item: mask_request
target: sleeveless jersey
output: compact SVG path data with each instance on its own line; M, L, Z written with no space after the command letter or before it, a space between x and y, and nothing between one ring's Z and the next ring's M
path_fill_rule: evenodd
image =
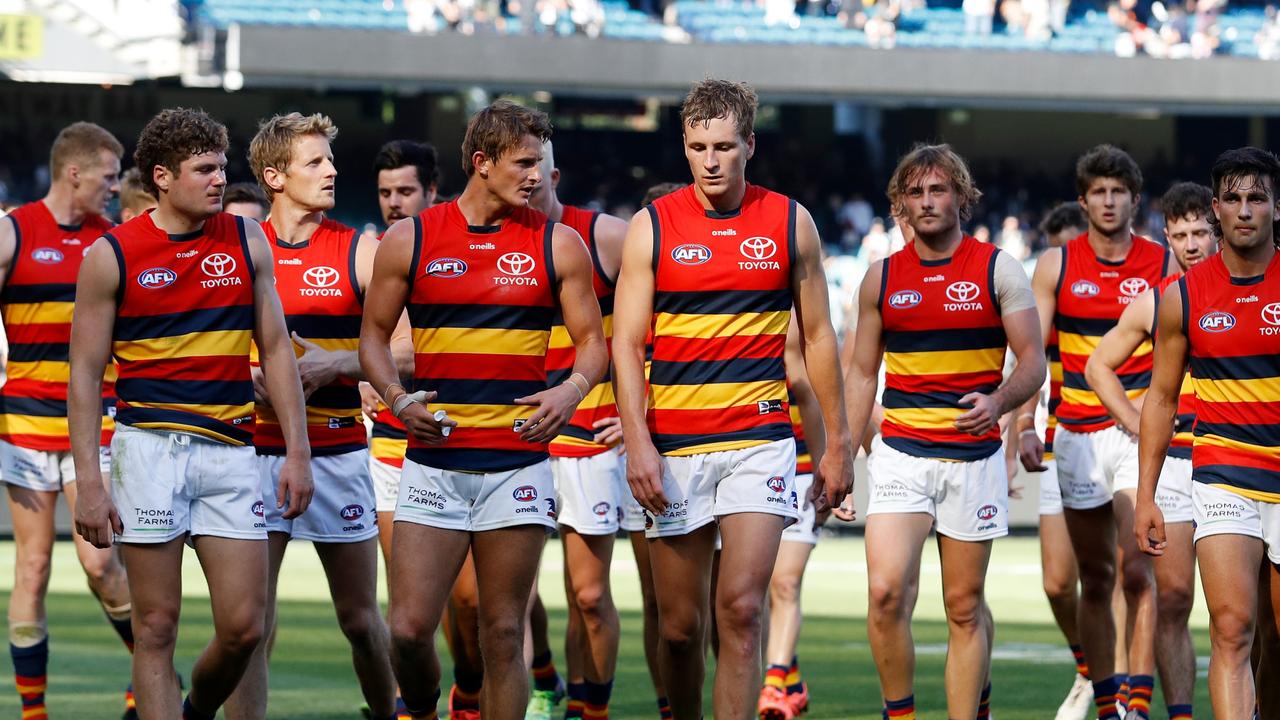
M60 225L41 200L17 208L9 215L15 232L14 255L0 295L0 311L9 346L5 369L7 378L0 388L0 439L20 447L41 451L61 452L70 450L67 417L67 391L69 380L69 344L77 275L88 248L112 226L109 220L91 214L78 226ZM101 443L110 443L114 412L114 367L109 364L104 384L104 416Z
M704 209L691 185L659 199L647 208L652 220L654 281L653 356L650 372L648 424L656 448L663 455L681 456L746 448L793 437L788 408L783 355L792 306L791 267L795 257L796 201L758 186L748 185L740 210L724 214Z
M796 475L810 474L814 472L812 456L807 446L802 418L798 406L795 402L794 395L788 384L788 394L789 412L793 433L795 437L797 458L796 469Z
M363 296L357 283L355 267L358 232L331 219L325 219L306 242L296 245L280 242L270 221L261 224L272 250L276 285L288 330L328 351L357 351L361 324ZM357 379L339 376L333 383L317 389L306 401L307 434L313 457L341 454L365 448L367 443ZM274 411L267 406L258 408L254 433L254 445L260 455L283 455L286 451L283 430ZM300 357L303 351L295 344L295 351Z
M1192 458L1193 436L1193 429L1195 421L1195 399L1194 384L1189 371L1184 374L1178 397L1173 436L1167 456L1188 460ZM1159 304L1166 289L1177 282L1182 277L1181 273L1163 279L1158 286L1155 296L1155 308L1150 336L1154 339L1158 322Z
M1054 459L1053 443L1058 423L1056 413L1060 402L1063 377L1062 361L1058 346L1057 329L1051 326L1046 351L1046 357L1049 375L1049 393L1044 444L1045 450L1043 457L1045 461Z
M1209 484L1259 501L1280 503L1280 254L1275 255L1263 275L1250 278L1232 278L1219 252L1193 268L1178 282L1183 304L1183 327L1188 339L1191 371L1196 395L1196 418L1192 456L1194 481Z
M254 272L243 219L222 212L209 218L199 231L171 236L155 225L148 212L105 234L116 254L120 272L117 316L113 330L112 352L118 364L117 422L141 428L191 433L230 445L249 445L253 438L254 398L249 359L254 327Z
M1062 247L1062 266L1056 291L1056 310L1054 320L1062 369L1062 383L1053 412L1059 425L1075 432L1088 433L1111 427L1115 423L1087 382L1085 368L1088 358L1096 349L1103 335L1116 325L1122 312L1135 298L1159 283L1168 264L1169 251L1163 246L1135 235L1128 255L1121 261L1105 261L1096 257L1086 232ZM1140 396L1149 388L1152 366L1152 343L1148 340L1143 342L1130 358L1116 370L1130 400Z
M971 409L958 401L971 392L990 394L1000 386L1007 344L993 278L999 249L966 236L948 260L922 260L911 242L884 262L879 303L885 349L885 388L881 399L885 414L880 433L886 445L909 455L955 461L976 461L990 456L1002 447L998 426L978 437L954 429L954 420Z
M606 451L609 447L594 442L593 437L598 432L593 425L599 420L618 416L610 372L606 372L605 378L588 392L561 433L550 445L550 454L555 457L589 457ZM561 223L577 231L584 240L591 255L594 272L592 278L593 289L600 305L606 343L611 345L614 284L601 267L594 232L595 223L600 213L565 205ZM557 310L547 353L547 383L553 387L566 381L571 374L576 352L560 314Z
M443 445L428 447L409 436L407 456L411 461L437 468L475 472L497 472L528 466L548 458L547 445L522 441L519 432L536 407L517 405L512 400L546 390L546 352L556 304L552 238L554 223L533 209L519 208L499 226L469 227L455 201L429 208L414 219L415 240L409 306L415 353L414 385L416 390L433 390L439 394L430 409L445 410L458 425Z

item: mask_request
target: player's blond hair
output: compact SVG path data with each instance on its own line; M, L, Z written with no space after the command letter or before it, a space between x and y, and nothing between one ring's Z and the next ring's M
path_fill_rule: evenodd
M98 154L100 150L105 149L120 157L124 156L124 149L121 143L107 130L96 124L88 122L76 122L63 129L55 139L51 149L50 160L50 170L52 178L58 178L65 167L70 164L79 164L96 167L100 160Z
M337 137L338 128L328 116L318 113L306 116L296 111L285 115L276 115L260 124L258 132L250 143L249 156L250 166L258 183L269 196L273 197L275 192L264 180L264 170L269 167L284 173L292 159L294 140L311 135L321 135L332 141Z
M121 176L119 197L122 213L127 212L132 216L140 214L146 210L157 205L157 200L146 187L143 182L139 168L133 167L128 170Z
M526 136L533 135L543 144L552 138L552 125L547 115L539 110L526 107L505 99L499 99L475 114L468 123L461 149L463 169L469 179L475 172L474 154L479 151L495 163L503 154L517 147Z
M910 185L932 171L936 171L948 178L956 194L960 218L967 221L970 217L973 208L982 196L974 181L965 161L947 144L930 145L918 144L901 158L890 179L886 193L890 202L892 214L896 217L904 217L903 197Z
M682 127L689 127L715 119L733 119L738 133L744 140L750 137L754 131L754 123L759 101L754 90L744 83L721 79L707 78L694 85L682 103L681 110Z

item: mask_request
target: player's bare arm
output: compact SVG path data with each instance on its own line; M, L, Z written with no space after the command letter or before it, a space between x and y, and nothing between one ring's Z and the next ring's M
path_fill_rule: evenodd
M615 298L613 349L615 372L615 394L623 428L624 442L627 448L627 479L634 497L649 512L659 514L665 510L667 501L662 489L661 463L647 426L647 385L645 375L645 342L652 315L655 281L653 269L653 233L652 220L648 211L642 210L631 219L627 232Z
M96 547L105 548L112 544L113 532L123 532L123 526L103 481L99 464L99 450L102 426L102 386L104 373L111 354L112 335L116 316L116 295L119 285L119 268L113 250L107 241L99 240L91 246L79 270L70 344L70 373L68 391L68 426L76 472L78 492L75 511L75 531Z
M0 219L0 288L3 288L7 280L8 274L13 265L17 248L16 225L16 219L10 217L8 220Z
M1142 407L1139 437L1139 482L1135 512L1134 529L1140 550L1158 556L1164 552L1165 538L1163 514L1154 501L1159 478L1173 435L1179 395L1188 357L1188 343L1182 323L1183 305L1179 286L1175 284L1167 288L1159 305L1152 380Z
M803 337L796 317L793 313L789 326L784 353L785 368L793 402L800 415L809 454L815 463L819 462L825 450L826 434L820 405L804 367L804 359L801 349ZM819 484L813 483L806 497L800 500L807 504L816 501L823 489ZM826 508L826 512L817 513L816 525L822 525L831 508Z
M961 405L973 404L973 408L956 419L955 426L958 431L981 435L995 427L1003 415L1036 400L1047 369L1043 342L1041 338L1038 315L1035 307L1001 315L1009 347L1018 362L1008 379L989 396L972 392L959 400Z
M838 343L830 318L828 288L822 263L820 238L812 217L803 206L798 206L796 221L796 251L798 256L792 266L793 298L803 340L801 348L809 381L821 407L824 427L829 429L831 441L816 466L815 486L822 485L822 495L817 495L819 511L840 505L853 488L853 449L845 407L841 400L844 395L838 355Z
M623 247L628 226L626 221L608 214L601 214L597 217L594 231L595 235L596 252L601 268L606 276L616 283L621 265ZM597 420L594 426L596 432L593 442L612 447L623 443L622 421L617 416Z
M554 439L571 418L579 403L594 386L599 383L608 367L608 347L604 338L600 309L593 290L591 258L584 243L576 231L558 223L553 232L553 253L558 301L566 328L575 347L575 361L569 377L564 383L533 395L515 399L518 404L537 405L537 410L529 417L521 436L526 442L546 443Z
M844 399L852 437L864 437L876 403L877 377L884 353L883 322L878 304L881 281L886 263L882 261L870 267L864 277L858 293L858 320L853 352L845 376L845 392ZM833 511L840 520L851 521L855 518L853 510L847 502Z
M444 442L442 426L457 426L453 420L436 421L425 404L435 398L437 393L424 391L410 394L401 383L401 371L392 349L392 339L404 315L410 288L410 268L414 247L414 232L412 219L398 222L388 230L376 252L371 280L365 298L358 355L366 379L381 396L384 402L419 441L436 446Z
M250 254L255 269L254 284L254 340L258 348L263 381L283 430L286 446L286 457L280 472L277 493L278 507L289 506L282 515L287 520L301 515L310 503L313 490L310 463L311 456L306 427L305 400L293 349L278 296L275 291L272 256L263 231L255 223L244 223Z
M1060 248L1049 248L1039 257L1032 279L1032 289L1039 318L1042 341L1047 345L1051 336L1056 307L1057 284L1062 271L1063 256ZM1034 393L1020 408L1015 428L1019 439L1019 457L1025 469L1031 472L1044 472L1047 468L1044 464L1044 444L1034 427L1034 419L1037 408L1038 398ZM1043 385L1044 375L1039 379Z
M1156 308L1154 290L1147 290L1124 310L1116 326L1106 333L1086 364L1086 379L1104 406L1125 432L1137 437L1140 418L1140 405L1130 400L1116 372L1150 336L1150 329Z

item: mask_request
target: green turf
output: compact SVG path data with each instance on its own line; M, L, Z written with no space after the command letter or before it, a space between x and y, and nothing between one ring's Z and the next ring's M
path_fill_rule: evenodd
M865 633L866 577L861 540L827 537L814 554L804 596L805 620L799 651L802 668L812 694L811 718L879 718L879 691ZM1040 591L1036 539L1014 538L997 542L988 589L997 628L993 712L999 720L1042 720L1050 718L1071 683L1072 664ZM281 623L272 668L270 718L304 720L345 720L359 717L360 696L350 666L349 655L325 596L325 585L318 561L305 543L298 543L288 555L282 575ZM53 718L114 718L128 677L127 655L86 591L70 545L58 544L49 604L51 648L49 707ZM615 718L657 718L640 642L639 596L630 551L618 546L613 583L623 615L623 639L611 715ZM946 637L935 552L926 551L915 628L918 655L916 694L920 718L945 718L942 676ZM212 630L203 581L190 553L183 583L186 597L176 665L185 674ZM564 625L562 573L558 544L550 543L544 559L540 586L550 613L553 648L560 659ZM1201 717L1209 717L1203 670L1208 645L1201 599L1192 620L1202 667L1195 701ZM12 578L13 543L0 543L0 595L6 605ZM18 709L17 696L0 701L0 718ZM1153 717L1165 718L1158 688ZM448 677L448 654L441 652ZM12 672L6 655L2 670Z

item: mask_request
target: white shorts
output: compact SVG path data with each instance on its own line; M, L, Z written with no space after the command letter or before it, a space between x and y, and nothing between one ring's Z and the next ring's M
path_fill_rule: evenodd
M557 506L554 483L549 460L513 470L489 473L473 473L433 468L405 459L394 520L451 530L478 532L533 524L555 529L557 521Z
M797 522L787 527L783 532L781 540L785 542L797 542L816 545L820 534L819 528L815 527L816 519L816 508L813 503L805 501L814 481L814 475L810 473L796 475L795 482L796 490L799 500L799 518Z
M383 462L370 456L369 468L374 490L376 513L394 512L398 497L401 474L401 468Z
M1191 491L1194 513L1194 540L1198 542L1205 537L1228 534L1259 538L1265 543L1269 560L1273 563L1280 564L1280 504L1263 502L1251 499L1216 486L1195 482Z
M68 451L44 451L25 448L0 440L0 479L7 484L41 492L60 492L64 485L75 482L75 471L72 454ZM111 471L111 451L108 445L99 448L99 463L104 477Z
M1057 459L1050 459L1043 462L1047 469L1039 474L1039 515L1058 515L1063 513L1063 505L1057 470Z
M874 441L868 461L870 498L866 514L927 513L934 517L936 530L941 535L964 541L982 541L1008 535L1008 493L1007 472L1003 453L997 451L983 460L960 462L912 456L890 447L878 436Z
M262 496L265 504L265 516L268 532L282 532L293 538L323 543L355 543L374 537L378 534L373 485L369 472L369 450L363 449L335 455L314 457L310 460L315 492L306 511L296 518L285 520L283 516L284 508L278 508L276 492L280 470L285 461L285 456L269 455L258 456Z
M559 505L558 522L583 535L611 535L616 533L622 525L626 511L626 503L633 500L626 477L624 456L615 448L587 457L552 457L550 461Z
M1111 501L1115 491L1136 490L1138 475L1138 443L1116 425L1091 433L1076 433L1059 425L1054 440L1054 449L1063 504L1066 509L1086 510L1099 507Z
M1167 457L1161 471L1155 497L1156 503L1163 513L1165 523L1182 523L1194 521L1194 508L1192 496L1192 461L1188 459Z
M644 532L646 525L646 514L642 506L635 499L630 490L628 485L624 500L621 524L621 529L626 533Z
M252 446L235 446L219 443L186 433L144 430L121 424L115 430L112 443L111 495L124 527L116 540L127 543L162 543L187 535L264 541L267 536L257 457Z
M685 535L726 515L741 513L763 513L783 516L789 526L798 520L798 495L795 488L796 449L794 439L784 439L743 449L682 456L661 457L663 490L668 502L667 510L655 518L646 517L646 536L650 538Z

